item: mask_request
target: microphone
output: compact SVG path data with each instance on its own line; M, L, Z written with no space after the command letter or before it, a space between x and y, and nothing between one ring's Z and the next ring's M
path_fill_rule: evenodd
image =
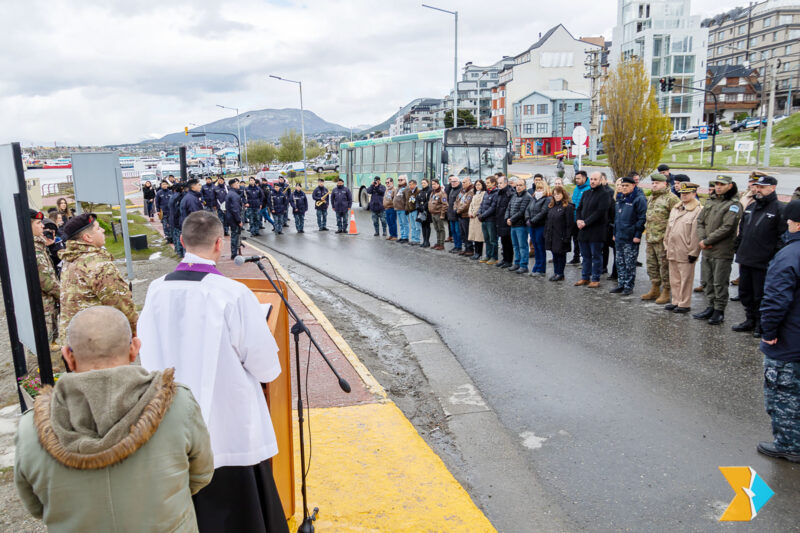
M249 262L257 262L264 258L261 256L242 256L240 255L235 257L234 262L237 266L241 266Z

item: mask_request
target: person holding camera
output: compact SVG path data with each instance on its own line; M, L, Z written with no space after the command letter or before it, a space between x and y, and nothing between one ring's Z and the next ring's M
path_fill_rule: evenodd
M372 214L372 219L374 230L374 237L381 235L379 234L382 226L383 236L387 236L388 232L384 203L384 196L387 188L381 184L381 178L376 175L372 184L368 187L366 192L370 195L369 208Z

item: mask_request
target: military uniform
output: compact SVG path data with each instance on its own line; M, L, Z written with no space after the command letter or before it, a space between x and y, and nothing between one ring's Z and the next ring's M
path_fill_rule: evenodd
M669 263L671 291L671 302L665 306L665 310L681 313L687 313L691 306L691 289L694 277L696 260L700 255L699 240L697 234L697 219L703 208L695 197L685 205L682 201L671 210L663 241ZM679 193L696 193L698 185L688 182L680 182Z
M697 234L699 240L709 247L703 249L701 269L703 279L706 284L704 291L707 299L707 309L693 316L698 319L708 319L713 324L721 324L729 297L728 290L731 269L735 248L735 241L742 210L738 198L736 185L730 176L718 176L715 182L726 184L732 184L732 188L712 201L708 201L698 216Z
M647 204L646 227L646 262L648 275L652 284L650 292L642 295L641 300L656 300L657 304L668 304L671 298L670 291L669 266L664 238L671 210L681 201L667 188L661 191L653 190ZM667 181L667 177L660 173L655 173L650 176L653 181Z
M34 237L34 244L43 305L48 334L48 338L52 343L56 338L58 319L58 309L60 294L60 284L58 279L45 241L43 237Z
M66 344L66 329L73 317L83 309L99 305L104 305L117 308L128 318L132 332L135 336L138 317L130 290L113 261L113 256L105 249L78 240L68 240L66 249L59 252L64 265L62 270L60 300L61 310L59 324L59 329L62 344Z

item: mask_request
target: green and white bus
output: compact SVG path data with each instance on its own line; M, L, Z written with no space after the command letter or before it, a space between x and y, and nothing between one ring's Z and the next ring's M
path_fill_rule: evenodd
M415 180L439 178L444 186L446 177L452 174L460 178L469 177L473 180L485 178L500 171L507 174L507 166L511 159L510 142L507 130L500 128L459 127L342 143L340 147L340 176L363 208L367 207L369 199L366 190L379 175L385 184L385 178L393 177L396 185L398 175L404 174Z

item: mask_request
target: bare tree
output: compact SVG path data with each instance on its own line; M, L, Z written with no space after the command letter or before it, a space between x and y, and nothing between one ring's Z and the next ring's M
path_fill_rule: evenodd
M620 63L610 74L601 91L601 106L607 118L604 125L603 144L608 155L609 165L616 177L621 177L635 170L642 176L648 175L657 165L669 141L669 136L672 128L670 119L658 109L654 88L641 61L633 60Z

